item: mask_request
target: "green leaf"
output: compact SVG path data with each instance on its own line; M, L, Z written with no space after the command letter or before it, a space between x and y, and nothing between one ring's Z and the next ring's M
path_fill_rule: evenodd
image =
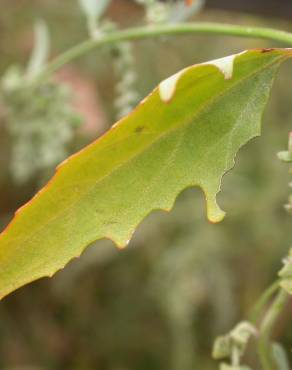
M227 358L231 356L232 350L232 343L231 339L229 335L225 335L223 336L218 336L215 341L213 347L212 353L212 357L219 360Z
M288 163L292 163L292 154L290 152L286 151L280 151L282 152L278 152L278 158L284 162Z
M256 328L250 323L246 321L243 321L238 324L226 335L217 337L214 344L212 354L213 359L223 359L229 357L231 358L235 347L241 357L244 353L251 336L255 336L257 333Z
M252 138L260 134L260 122L275 74L281 62L292 55L291 49L249 51L215 61L189 67L160 84L130 115L120 121L105 135L60 165L55 176L32 200L18 211L15 218L0 237L0 297L31 281L44 276L51 276L71 259L80 255L87 245L100 238L110 238L119 246L125 246L142 219L155 209L171 210L177 196L185 187L198 186L203 190L206 198L208 219L213 223L223 219L224 213L217 204L215 195L219 192L222 177L234 164L234 159L239 148Z
M280 284L283 289L286 290L287 293L292 294L292 248L291 248L288 256L284 261L284 265L280 272L279 273L281 280Z
M278 370L290 370L289 362L287 354L283 346L279 343L273 343L272 347L272 351L275 362Z

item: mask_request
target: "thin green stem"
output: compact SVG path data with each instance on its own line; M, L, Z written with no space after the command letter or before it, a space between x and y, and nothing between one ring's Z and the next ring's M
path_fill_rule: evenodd
M255 325L259 319L262 312L268 302L280 287L279 282L280 284L280 279L278 279L269 286L262 294L254 306L249 316L249 321Z
M259 334L258 347L258 351L261 364L263 370L275 370L276 368L272 355L272 351L271 347L270 338L275 324L284 307L288 300L289 296L282 288L276 297L274 301L269 308L262 321Z
M131 41L162 36L196 34L207 34L233 36L249 38L264 39L280 42L286 45L292 46L292 34L284 31L276 30L270 28L254 27L226 24L202 22L192 23L170 24L147 26L116 31L107 33L96 39L90 39L83 42L66 51L46 66L36 79L35 82L38 83L49 77L56 71L69 62L80 57L93 49L106 45L111 45L123 41Z

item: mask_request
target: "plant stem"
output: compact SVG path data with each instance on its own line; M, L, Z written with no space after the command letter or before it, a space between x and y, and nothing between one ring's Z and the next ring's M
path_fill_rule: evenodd
M216 23L200 22L194 23L168 24L147 26L115 31L107 33L100 37L95 39L90 39L83 42L66 51L49 63L37 77L35 82L39 82L49 77L56 71L66 64L94 49L106 45L111 45L122 41L126 41L143 39L162 36L171 35L202 34L207 34L233 36L260 39L265 39L280 42L292 46L292 34L284 31L276 30L269 28L255 27L251 27L236 25Z
M270 341L270 337L275 324L284 307L288 300L289 296L283 289L281 289L265 315L261 324L259 335L258 346L259 357L263 370L275 370L275 364L272 355L272 351Z
M280 279L278 279L269 286L262 294L254 306L249 316L249 321L255 325L259 319L261 313L265 306L271 298L272 296L280 287L279 282L280 284Z

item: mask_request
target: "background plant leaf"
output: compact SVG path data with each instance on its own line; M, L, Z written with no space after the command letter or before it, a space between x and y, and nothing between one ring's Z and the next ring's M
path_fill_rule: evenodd
M290 370L289 362L286 351L280 343L273 343L272 348L273 357L276 363L277 367L278 370Z
M46 187L39 192L31 201L17 212L16 216L0 237L0 296L3 297L20 286L44 276L51 276L71 259L80 255L86 246L99 238L111 238L118 246L126 246L140 221L154 209L170 210L178 194L187 187L198 186L205 192L208 218L212 222L219 222L225 215L216 203L216 196L219 191L222 177L234 164L234 158L239 148L252 138L260 134L260 122L275 74L281 62L291 55L291 49L250 51L215 61L189 67L162 83L128 116L120 121L111 130L98 140L70 158L59 166L56 174Z
M111 1L112 0L79 0L79 3L82 10L88 19L92 18L93 19L98 20L103 14L106 9L109 5Z
M34 46L29 62L27 70L28 77L33 77L34 75L38 74L47 62L49 56L50 48L50 36L49 31L47 25L45 21L40 19L35 22L34 28L34 36L35 34Z

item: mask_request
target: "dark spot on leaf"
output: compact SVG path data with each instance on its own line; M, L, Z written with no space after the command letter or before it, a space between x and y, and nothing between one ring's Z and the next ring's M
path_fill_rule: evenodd
M139 133L143 132L143 131L145 127L143 126L137 126L135 129L135 133Z
M111 226L109 225L114 225L118 224L118 222L113 220L110 220L106 222L106 225Z
M263 48L261 51L262 53L271 52L275 50L274 48Z

